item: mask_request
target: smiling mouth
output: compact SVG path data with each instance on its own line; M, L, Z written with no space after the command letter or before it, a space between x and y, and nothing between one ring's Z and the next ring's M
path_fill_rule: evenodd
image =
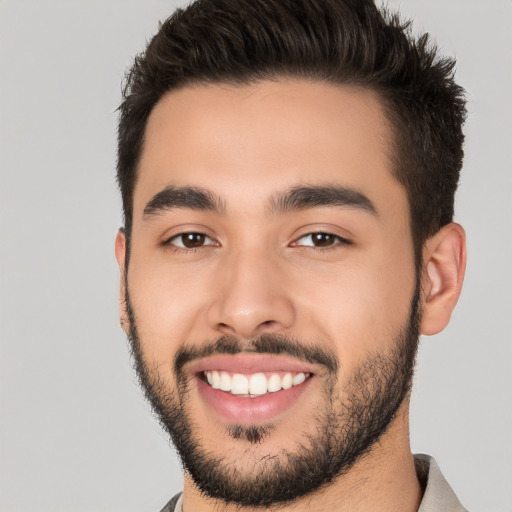
M233 355L227 354L220 354L196 361L189 369L190 374L194 377L201 402L207 406L207 410L215 413L224 423L241 425L254 425L277 421L292 407L299 407L299 398L310 389L316 379L315 368L312 364L294 358L263 354L238 353Z
M251 374L233 373L225 371L210 370L201 372L201 379L212 388L223 391L230 394L243 397L254 398L263 396L292 388L301 384L311 377L310 372L259 372Z

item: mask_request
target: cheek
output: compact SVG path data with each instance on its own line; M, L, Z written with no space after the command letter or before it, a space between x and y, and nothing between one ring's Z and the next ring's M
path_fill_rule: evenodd
M171 358L182 342L187 340L203 341L199 327L204 316L205 288L206 283L202 277L198 275L191 276L183 270L170 268L157 262L146 259L147 265L133 265L129 270L128 282L130 297L136 317L138 332L142 348L147 357L154 359Z
M390 346L408 320L410 305L415 286L415 272L412 258L400 256L391 251L384 255L380 254L377 259L366 256L354 260L349 263L335 266L328 271L317 272L313 275L302 273L302 290L296 290L298 317L304 319L304 325L309 324L307 329L310 334L328 342L333 350L337 353L341 361L355 363L371 351L381 351Z

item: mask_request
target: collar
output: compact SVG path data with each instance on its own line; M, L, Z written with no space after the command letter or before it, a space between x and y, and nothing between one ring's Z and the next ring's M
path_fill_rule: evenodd
M453 512L468 512L461 504L453 491L442 474L440 469L434 458L423 454L416 454L414 457L418 478L424 489L423 497L418 512L436 512L440 511Z

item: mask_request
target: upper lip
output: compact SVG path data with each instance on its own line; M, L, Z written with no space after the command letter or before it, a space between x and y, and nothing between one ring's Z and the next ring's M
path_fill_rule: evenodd
M223 371L235 373L250 374L262 372L267 372L278 371L312 373L314 369L312 364L306 363L291 357L284 357L279 355L241 353L234 355L217 355L202 359L191 363L190 370L194 374L207 371Z

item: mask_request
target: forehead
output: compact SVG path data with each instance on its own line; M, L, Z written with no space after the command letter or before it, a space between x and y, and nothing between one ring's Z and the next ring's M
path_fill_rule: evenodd
M392 133L378 96L371 91L359 88L296 80L261 81L251 85L238 86L219 84L192 86L173 91L164 96L154 108L148 120L134 198L134 216L140 215L148 201L158 192L169 186L200 186L227 200L225 205L255 210L270 195L297 185L338 185L352 188L370 196L374 204L404 203L405 191L391 174Z

